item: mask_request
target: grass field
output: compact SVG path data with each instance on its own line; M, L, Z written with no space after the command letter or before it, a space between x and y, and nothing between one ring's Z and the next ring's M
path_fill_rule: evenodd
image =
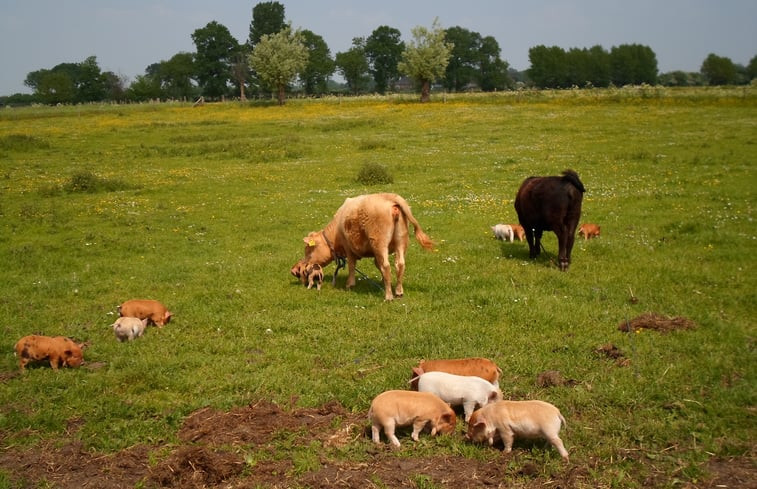
M189 414L207 405L225 411L263 399L291 407L317 407L336 400L350 413L365 413L373 396L385 390L406 387L411 367L422 358L489 357L503 369L501 384L506 399L543 399L560 407L568 422L562 436L574 464L585 468L585 487L693 486L708 480L711 460L741 460L754 470L757 407L755 337L757 310L756 224L757 94L754 89L673 90L641 89L436 96L430 105L403 98L291 100L283 107L232 104L108 106L7 109L0 111L0 427L2 451L33 449L49 440L76 440L93 453L113 453L142 443L155 448L150 460L157 465ZM345 292L346 272L319 292L305 289L288 272L303 253L302 237L323 227L346 197L381 191L401 193L436 246L430 253L411 242L403 298L389 303L367 279ZM517 222L512 199L526 176L555 174L575 168L586 187L582 220L602 224L601 238L577 242L569 272L557 271L555 235L545 233L546 254L531 262L526 244L495 241L490 225ZM21 336L34 333L71 336L90 343L83 368L55 373L45 366L18 375L12 346ZM174 312L172 323L128 344L118 343L110 327L118 304L130 298L158 298ZM361 436L337 451L301 439L291 476L315 472L322 464L364 461L373 444ZM439 454L502 463L499 450L471 446L458 435L445 439L422 438L417 447L404 435L402 449L385 456L401 458ZM515 465L536 464L541 483L566 470L555 450L540 444L517 446ZM617 324L648 312L689 318L697 328L666 333L643 329L623 334ZM364 164L383 164L394 178L391 185L364 185L355 179ZM537 374L556 369L576 385L546 388L536 384ZM0 486L14 487L16 471L0 462ZM444 487L443 483L408 473L414 487ZM618 347L625 363L595 351L608 343ZM380 277L370 259L357 265L373 281ZM260 454L254 446L234 447L248 461ZM501 481L523 482L514 465ZM292 441L285 437L270 442L281 450Z

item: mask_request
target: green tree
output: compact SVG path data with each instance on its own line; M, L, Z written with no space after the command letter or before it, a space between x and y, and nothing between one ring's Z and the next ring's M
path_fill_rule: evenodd
M194 57L192 53L182 52L176 54L167 61L163 61L158 65L156 75L160 81L163 97L177 99L192 99L196 94L196 87L193 82L195 74L195 68Z
M24 83L35 91L39 99L46 103L84 103L104 100L107 95L107 79L101 72L95 56L90 56L80 63L61 63L49 70L44 69L28 73Z
M501 90L513 85L508 72L509 64L500 57L500 48L498 43L494 37L490 36L482 38L479 50L479 66L477 74L478 83L482 90L487 91Z
M655 84L657 80L657 62L655 53L649 47L637 44L626 44L611 48L610 54L611 76L612 83L619 86L628 85L651 84Z
M449 62L446 68L444 85L447 90L454 91L461 91L468 85L476 80L480 68L479 63L480 59L479 52L482 40L480 34L458 26L449 27L445 32L445 40L453 46L450 56Z
M404 48L404 44L401 40L401 35L400 31L394 28L385 25L376 28L366 40L365 45L365 53L369 66L369 71L373 77L375 84L375 88L378 93L383 94L390 88L399 77L398 65Z
M300 75L306 93L311 95L316 94L324 94L327 90L327 83L330 76L334 73L335 67L334 61L331 57L329 48L322 37L308 30L303 30L302 33L304 44L308 52L308 61L306 67Z
M71 77L67 72L59 70L49 70L40 76L38 84L36 88L35 93L43 102L49 104L70 103L74 102L76 93L74 82Z
M757 55L755 55L750 61L747 67L746 66L747 75L750 82L756 78L757 78Z
M421 86L421 102L428 102L430 98L430 92L431 82L444 76L454 46L445 41L445 32L440 26L437 19L435 19L430 30L421 26L417 26L412 29L413 40L406 47L403 52L402 59L398 66L399 71L416 80Z
M564 88L570 86L569 79L567 54L563 49L557 46L547 47L543 45L539 45L529 49L529 55L530 67L528 70L528 74L533 83L540 88Z
M278 33L286 27L285 18L285 7L280 2L273 1L259 3L253 7L252 14L252 20L250 25L248 42L250 49L254 48L260 41L264 35L270 35Z
M102 74L104 81L106 96L106 100L121 101L126 98L126 83L125 79L109 71Z
M369 74L369 66L365 51L365 38L353 38L353 46L348 51L337 53L335 59L335 63L338 70L345 80L352 93L357 94L366 89L370 79Z
M276 90L279 105L284 105L286 88L294 80L297 75L305 69L308 59L308 51L300 31L292 31L291 26L289 26L275 34L263 35L259 42L254 47L249 57L250 66L256 71L263 82Z
M226 27L216 21L212 21L203 28L195 30L191 37L196 46L195 65L195 73L203 95L213 98L219 98L229 93L229 85L232 75L231 65L235 54L239 52L239 44Z
M711 53L707 57L703 62L700 69L701 73L707 81L709 85L721 85L736 84L738 75L736 67L729 57L721 57Z
M126 95L129 100L138 101L144 101L162 98L163 94L159 77L148 74L136 76L135 80L130 85L126 92Z

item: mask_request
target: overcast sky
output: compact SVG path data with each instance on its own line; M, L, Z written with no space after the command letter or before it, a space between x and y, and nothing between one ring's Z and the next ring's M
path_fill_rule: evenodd
M284 0L286 19L296 28L308 29L324 38L333 54L349 49L353 37L369 36L375 28L385 24L401 31L404 40L409 40L411 27L421 25L429 27L437 16L442 27L459 26L497 39L501 49L501 56L513 68L523 70L529 68L528 49L538 45L586 48L599 44L609 51L614 46L634 43L649 46L656 54L660 73L676 70L699 71L703 60L711 53L730 58L735 63L745 65L757 54L757 0L382 0L360 1L334 0ZM190 34L214 20L226 26L239 42L247 40L255 0L0 0L0 95L31 91L22 84L29 72L53 67L62 62L80 62L94 55L102 71L111 71L131 81L152 63L170 59L175 53L195 51Z

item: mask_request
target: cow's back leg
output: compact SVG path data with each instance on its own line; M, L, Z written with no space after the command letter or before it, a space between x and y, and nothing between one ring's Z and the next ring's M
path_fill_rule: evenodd
M543 230L537 228L534 232L534 248L531 254L531 258L535 258L536 256L540 255L541 249L541 239L543 234Z
M397 278L396 281L395 294L397 297L401 297L404 295L403 284L403 279L405 271L405 266L404 249L398 249L395 253L395 265Z
M534 230L527 226L524 226L526 237L527 242L529 247L529 254L530 258L535 258L538 254L535 243L535 235Z
M377 253L374 259L376 266L382 275L385 292L385 300L389 301L393 299L393 296L391 284L391 265L389 261L388 253L384 252L380 253Z

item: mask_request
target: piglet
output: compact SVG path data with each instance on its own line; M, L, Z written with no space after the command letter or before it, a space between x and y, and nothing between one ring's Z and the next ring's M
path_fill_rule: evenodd
M111 326L117 339L122 342L134 340L136 338L142 336L147 325L148 319L141 319L134 317L119 317Z
M411 437L414 441L418 441L420 432L426 425L430 423L432 437L438 433L449 434L454 432L456 423L456 415L450 406L436 396L430 393L399 390L391 390L382 393L375 397L371 404L368 416L372 426L372 439L374 443L380 443L380 429L383 428L385 434L393 446L397 447L401 445L394 432L396 427L412 425L413 429Z
M311 289L315 283L317 290L320 290L323 282L324 276L322 267L318 264L311 264L306 267L305 274L307 277L307 289Z
M15 354L19 359L19 364L20 370L24 371L27 364L32 361L39 361L48 360L53 370L58 370L59 367L78 367L83 363L82 344L78 344L69 338L60 336L52 337L40 335L31 335L21 338L14 346Z
M526 401L506 401L502 400L487 405L475 411L470 418L466 438L472 441L481 443L487 440L489 445L493 445L497 434L504 444L505 453L511 452L515 437L532 438L546 438L558 451L565 461L569 461L568 453L558 435L561 427L566 422L559 410L552 404L538 400Z
M491 229L494 234L495 238L504 241L508 240L512 243L514 239L514 234L513 230L511 226L506 224L497 224L491 227Z
M163 304L155 300L130 300L121 304L118 308L120 317L135 317L141 319L146 319L160 328L171 320L172 314Z
M423 360L417 366L412 368L411 388L418 391L417 378L424 373L434 371L440 371L463 376L478 376L488 381L497 388L499 386L498 381L502 371L494 362L486 358L478 357L470 357L472 358Z
M475 408L484 406L491 402L502 399L502 394L498 387L477 376L462 376L439 371L423 373L418 380L418 392L429 392L437 396L452 406L463 405L465 421L469 420Z

